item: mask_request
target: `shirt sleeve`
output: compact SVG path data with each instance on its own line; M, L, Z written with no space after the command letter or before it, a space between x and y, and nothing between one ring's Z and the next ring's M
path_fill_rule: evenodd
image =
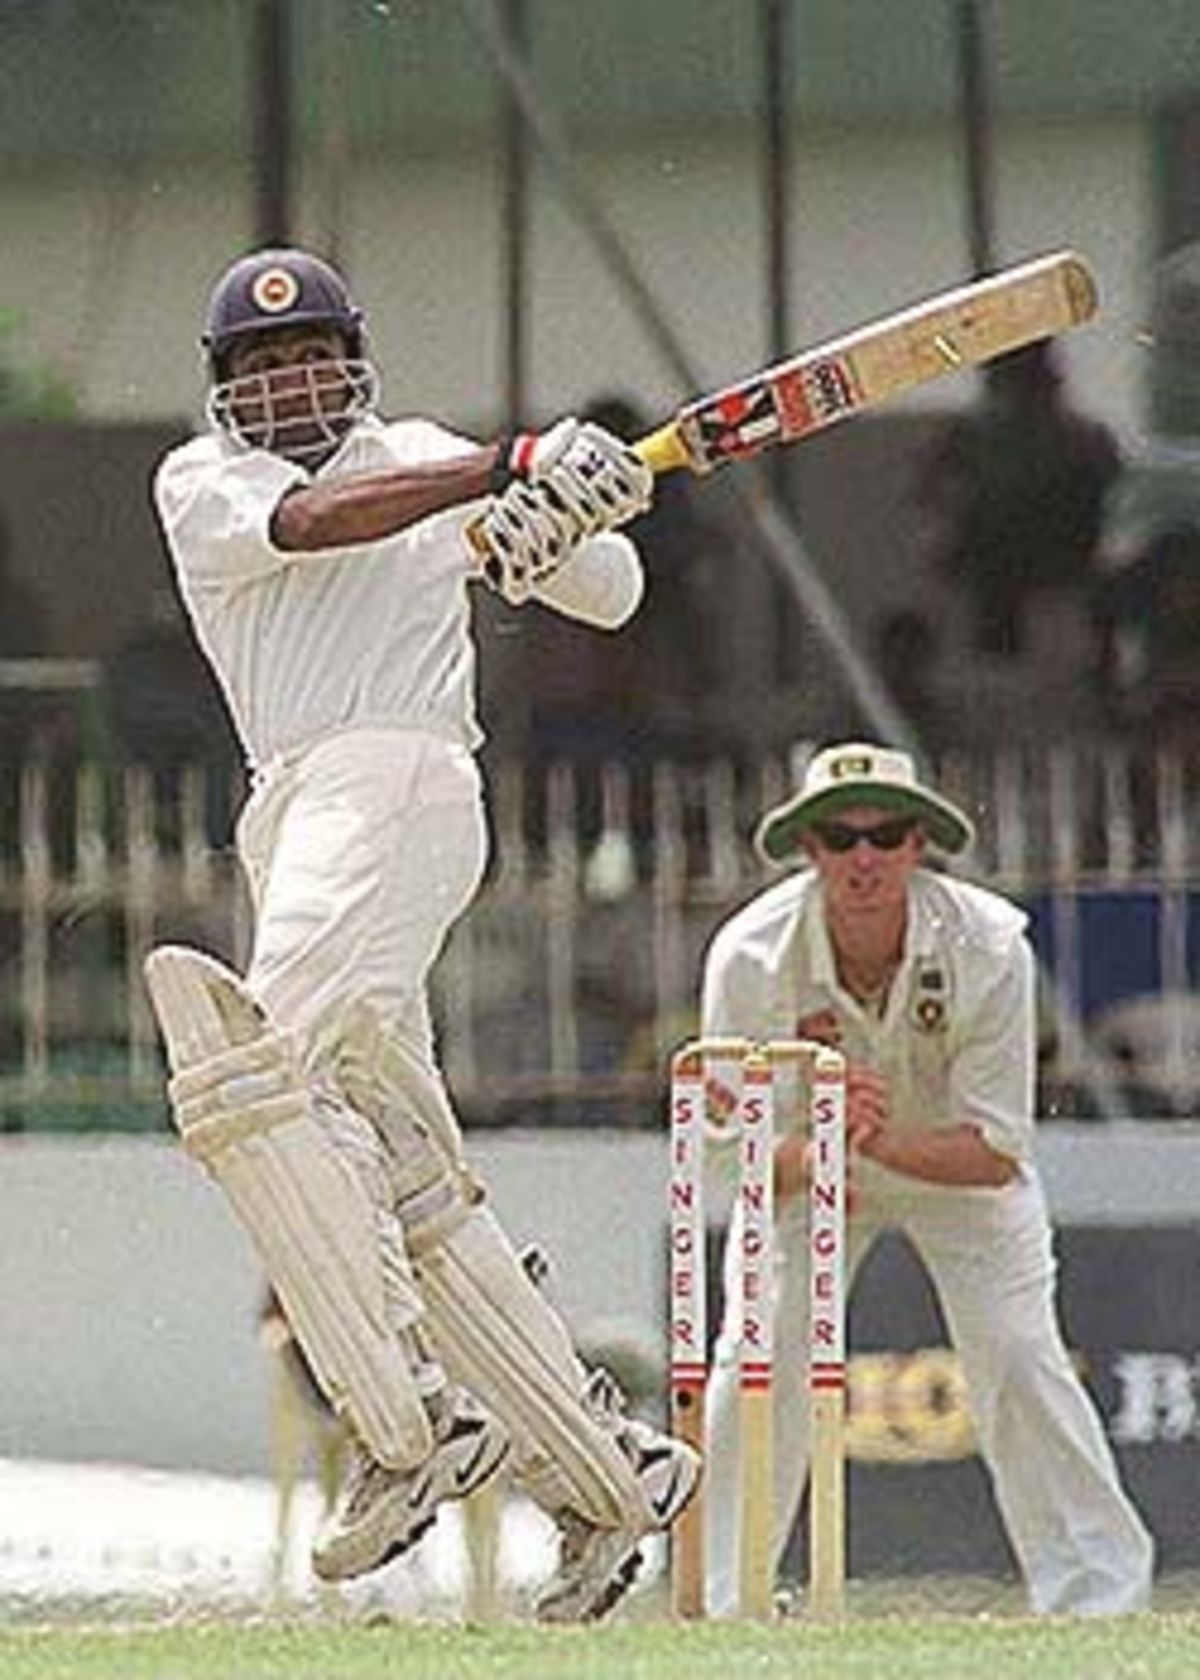
M1034 954L1023 935L997 955L968 1017L951 1066L951 1114L977 1123L986 1141L1000 1153L1022 1161L1031 1157L1034 1141L1033 1119L1036 1041Z
M559 569L537 585L534 594L539 602L564 616L600 629L618 629L634 615L644 594L644 575L640 555L631 540L618 532L601 533L580 544Z
M746 1026L745 986L741 988L741 1003L736 977L739 968L737 944L722 928L711 943L703 964L701 995L701 1033L706 1037L749 1035Z
M234 583L269 574L297 558L274 545L270 530L271 518L284 493L309 479L303 467L261 450L233 456L208 456L184 449L165 458L154 480L155 505L177 563L188 580L199 584Z

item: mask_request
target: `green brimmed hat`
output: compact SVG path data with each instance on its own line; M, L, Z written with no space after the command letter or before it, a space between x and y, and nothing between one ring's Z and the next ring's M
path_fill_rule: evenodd
M800 789L762 818L754 840L760 852L769 862L783 862L799 848L804 835L813 825L855 805L869 805L918 819L931 843L947 854L958 854L972 842L975 830L967 816L949 801L919 783L910 754L870 743L852 742L827 747L814 755L807 765Z

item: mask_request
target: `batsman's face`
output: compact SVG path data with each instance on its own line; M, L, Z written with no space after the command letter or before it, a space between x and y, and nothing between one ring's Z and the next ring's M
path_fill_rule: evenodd
M289 457L301 458L325 450L342 436L355 392L341 335L332 329L301 327L251 340L235 347L229 355L228 408L239 435L249 443Z
M851 915L903 910L912 874L922 861L925 845L924 833L915 821L897 816L896 812L865 804L840 810L836 818L816 825L806 834L806 850L824 885L826 900L834 914Z

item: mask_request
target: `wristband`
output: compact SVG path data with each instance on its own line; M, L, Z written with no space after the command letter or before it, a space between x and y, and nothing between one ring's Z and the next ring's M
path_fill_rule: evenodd
M500 494L513 478L528 479L533 463L533 458L539 439L535 432L502 432L498 441L495 460L490 473L488 488L491 494Z
M533 467L535 451L540 440L536 433L524 432L515 434L512 440L509 461L511 474L526 479L530 477Z

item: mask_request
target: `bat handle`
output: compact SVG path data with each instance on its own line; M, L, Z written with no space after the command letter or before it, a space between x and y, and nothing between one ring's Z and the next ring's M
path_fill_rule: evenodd
M636 441L633 445L634 451L655 475L693 465L692 459L676 422L672 421Z

